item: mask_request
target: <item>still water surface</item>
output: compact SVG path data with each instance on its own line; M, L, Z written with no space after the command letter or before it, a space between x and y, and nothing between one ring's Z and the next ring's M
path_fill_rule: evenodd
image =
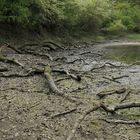
M127 63L132 63L138 61L140 61L140 46L107 46L109 47L105 47L106 57L106 58L115 60L120 61Z

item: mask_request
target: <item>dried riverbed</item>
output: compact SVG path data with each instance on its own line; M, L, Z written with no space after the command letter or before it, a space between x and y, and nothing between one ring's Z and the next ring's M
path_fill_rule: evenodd
M24 46L24 50L29 50L23 54L18 54L12 49L4 49L2 54L6 54L8 58L20 62L25 68L10 63L0 62L0 68L4 70L0 72L0 113L0 140L66 140L69 135L70 135L74 125L80 116L80 115L100 102L110 106L120 104L133 102L134 103L140 103L140 67L139 62L131 64L126 64L119 61L106 59L104 47L108 46L119 45L140 45L140 42L117 42L111 41L111 43L107 43L91 45L84 43L73 48L66 47L66 49L59 48L58 45L56 48L40 47L36 44ZM102 109L89 113L79 124L73 137L73 140L140 140L140 123L135 123L129 124L128 122L140 121L140 108L128 108L126 109L116 111L116 114L107 113ZM19 75L26 75L33 67L42 68L48 64L53 70L52 75L57 87L69 96L74 98L78 102L83 102L80 104L74 103L54 94L50 92L46 80L42 74L37 74L33 73L32 75L19 77ZM111 91L116 91L124 88L126 90L120 94L115 93L100 99L97 95L99 93L105 93ZM48 54L52 57L51 60L42 55L36 55L34 54ZM115 122L113 120L123 120L127 122L126 124ZM75 80L75 76L81 79ZM35 52L30 55L28 52ZM68 73L62 72L60 71L68 71Z

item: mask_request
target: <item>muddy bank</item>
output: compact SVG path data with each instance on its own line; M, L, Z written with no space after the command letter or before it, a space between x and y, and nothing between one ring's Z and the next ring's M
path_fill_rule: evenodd
M84 43L82 46L77 45L73 48L69 49L67 45L65 50L57 46L53 47L34 45L27 45L24 47L23 54L19 54L12 49L8 48L2 50L2 54L5 54L7 58L20 62L24 67L11 63L7 63L3 61L0 62L0 68L7 69L6 71L0 71L0 80L1 84L0 89L0 110L1 108L0 117L0 139L4 140L8 140L12 139L17 140L66 140L71 133L75 124L79 118L84 112L102 102L106 105L110 107L123 104L134 103L139 103L140 92L140 66L135 64L127 64L120 62L105 59L104 54L104 47L111 45L133 45L132 43L139 46L139 42L113 42L105 44L107 43L93 45ZM101 108L86 115L77 128L73 136L73 140L125 140L139 140L140 136L140 124L138 123L140 116L139 107L128 107L128 108L115 111L113 114L105 111ZM49 91L49 86L47 85L45 77L41 74L32 73L32 75L22 76L27 74L31 68L43 68L47 65L49 65L53 71L51 74L57 87L70 97L74 98L77 102L81 102L80 104L74 103ZM67 73L59 72L64 70L81 78L80 82L75 79ZM98 93L112 94L106 95L103 98L97 95ZM116 92L123 88L123 92ZM121 120L120 123L115 121L117 120ZM47 53L52 59L46 55Z

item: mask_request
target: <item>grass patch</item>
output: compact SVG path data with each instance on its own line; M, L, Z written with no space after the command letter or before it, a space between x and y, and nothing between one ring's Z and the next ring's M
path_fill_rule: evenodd
M127 37L130 39L140 39L140 34L129 34Z

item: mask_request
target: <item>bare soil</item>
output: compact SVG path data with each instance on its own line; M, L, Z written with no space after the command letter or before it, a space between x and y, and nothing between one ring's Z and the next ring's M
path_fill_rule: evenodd
M114 61L106 60L104 56L104 46L108 44L99 44L95 45L83 43L83 44L77 44L73 47L65 46L65 50L58 48L55 50L49 50L45 47L35 46L30 46L26 45L24 49L36 52L43 52L44 54L48 53L52 56L53 60L50 60L46 57L29 54L18 54L10 48L2 50L2 54L11 59L15 59L24 65L24 68L11 63L0 62L0 68L7 68L9 71L0 72L0 140L66 140L72 129L76 121L83 112L95 106L97 102L102 102L108 105L114 105L123 103L140 102L140 65L134 64L132 65ZM140 124L132 124L110 123L107 122L103 119L114 120L120 120L133 121L140 120L140 108L128 108L126 109L116 111L116 114L107 113L102 109L100 109L87 115L83 121L79 125L79 126L72 140L140 140ZM83 102L80 104L71 102L60 96L55 95L50 91L45 79L44 76L35 74L25 77L19 77L15 76L9 77L1 77L1 72L8 75L17 74L25 74L32 67L43 67L46 65L50 65L52 69L67 70L72 74L81 76L81 82L75 80L68 75L56 72L52 72L55 83L59 89L66 93L71 97L75 98L79 102ZM126 88L126 92L122 94L113 94L100 99L96 94L100 92L105 92L109 90L115 90L123 87ZM112 81L112 77L121 77ZM128 91L130 93L124 98ZM125 101L122 101L123 97Z

